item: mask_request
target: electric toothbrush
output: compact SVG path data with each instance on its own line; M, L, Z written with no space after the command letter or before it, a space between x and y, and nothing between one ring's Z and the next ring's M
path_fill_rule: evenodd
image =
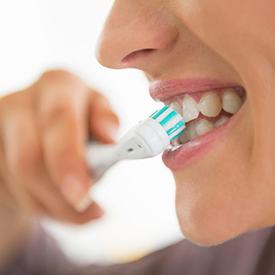
M141 159L150 158L158 155L171 146L171 143L177 139L183 134L185 127L185 123L181 115L168 106L164 106L163 108L153 113L149 118L139 123L131 129L121 138L117 144L113 145L106 145L95 143L88 144L87 149L87 160L88 164L91 169L92 174L95 179L99 179L107 170L119 161L130 159Z

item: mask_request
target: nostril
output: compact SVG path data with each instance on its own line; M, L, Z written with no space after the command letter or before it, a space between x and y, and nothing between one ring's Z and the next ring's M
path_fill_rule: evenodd
M139 58L147 56L153 52L155 51L155 49L151 49L149 48L147 49L137 50L132 52L123 58L122 61L123 64L128 64Z

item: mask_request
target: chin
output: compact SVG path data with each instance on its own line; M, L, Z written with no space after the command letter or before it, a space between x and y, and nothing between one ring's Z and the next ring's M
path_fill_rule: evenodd
M200 246L215 246L221 244L234 238L248 231L247 225L248 221L243 219L239 215L238 211L234 212L229 207L228 211L225 209L212 208L212 203L207 206L203 203L196 202L196 205L185 205L177 204L177 214L182 233L183 233L184 237L193 243Z

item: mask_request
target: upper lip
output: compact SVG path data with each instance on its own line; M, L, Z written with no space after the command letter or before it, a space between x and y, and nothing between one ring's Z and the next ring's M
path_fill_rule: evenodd
M168 100L178 95L181 95L185 93L190 93L201 92L213 89L220 89L239 86L238 84L230 82L224 82L219 80L207 78L186 78L182 79L167 80L161 81L162 80L153 81L150 85L150 93L151 97L155 100L164 101Z

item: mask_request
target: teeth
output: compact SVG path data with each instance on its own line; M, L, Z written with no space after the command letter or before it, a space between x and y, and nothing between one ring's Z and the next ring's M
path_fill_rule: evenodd
M215 123L215 127L219 127L226 123L229 119L229 118L225 116L221 116Z
M209 92L202 96L198 105L198 107L199 111L204 115L208 117L214 117L218 116L218 115L222 109L222 103L220 98L216 92Z
M186 143L190 140L187 133L185 133L179 138L179 142L182 144ZM185 131L187 131L186 129Z
M196 129L196 122L190 122L188 126L186 127L185 134L187 136L188 140L190 140L195 139L198 135Z
M172 141L171 144L173 147L176 147L180 145L180 143L179 139Z
M198 110L196 101L190 96L186 94L182 102L182 108L183 120L184 118L185 122L188 122L192 120L197 118L199 115L199 110Z
M185 134L180 137L179 142L182 144L194 139L199 136L204 134L214 129L214 124L206 119L198 119L200 120L190 122L185 131Z
M222 99L223 103L223 108L225 111L229 113L234 114L239 110L242 104L242 100L241 98L235 90L231 89L228 89L224 91Z
M197 121L196 122L195 128L198 136L202 135L210 131L214 128L214 124L211 122L205 119L201 119Z
M174 103L170 104L170 107L175 110L175 111L181 115L182 115L182 109L181 104L177 102L172 102Z
M173 148L176 149L181 145L186 143L194 139L199 136L200 136L209 132L215 128L219 127L226 123L230 118L224 115L222 115L215 123L211 122L206 119L200 119L189 123L189 124L185 130L185 133L179 138L177 142L173 142Z
M227 113L233 114L237 112L240 108L242 104L243 100L238 93L238 92L231 88L223 90L222 99L219 93L212 91L207 92L203 95L198 104L194 98L187 94L183 98L182 102L176 101L170 104L173 109L183 116L183 120L186 122L189 122L186 127L185 132L178 140L178 144L172 144L175 146L179 146L179 144L183 144L214 129L223 125L230 119L230 114L228 118L228 116L221 114L219 118L218 116L221 112L223 108ZM199 118L200 112L206 117L218 117L215 123L204 118Z

